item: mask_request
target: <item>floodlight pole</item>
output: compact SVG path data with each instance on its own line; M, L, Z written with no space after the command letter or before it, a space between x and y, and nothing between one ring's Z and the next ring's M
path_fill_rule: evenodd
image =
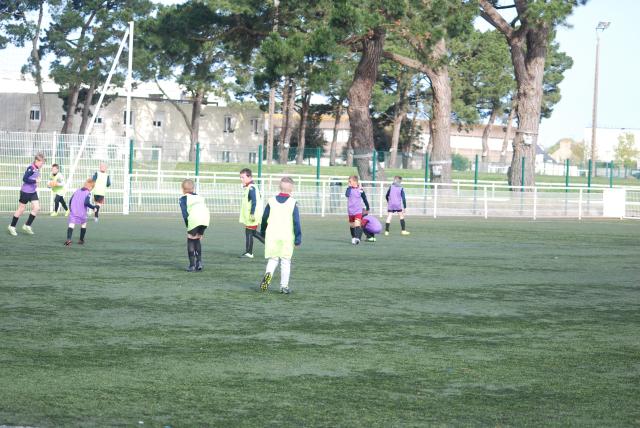
M128 55L128 65L126 81L126 110L125 114L126 118L125 125L125 137L130 146L129 155L129 167L125 172L125 181L123 189L123 215L129 215L129 200L131 192L131 179L134 151L133 149L134 143L132 136L132 119L131 108L132 86L133 80L132 75L134 22L130 20L129 24Z
M611 22L599 22L596 28L596 52L595 65L594 88L593 102L592 119L592 130L591 153L591 158L595 163L597 160L597 111L598 97L599 75L599 64L600 42L600 32L602 32L608 28Z

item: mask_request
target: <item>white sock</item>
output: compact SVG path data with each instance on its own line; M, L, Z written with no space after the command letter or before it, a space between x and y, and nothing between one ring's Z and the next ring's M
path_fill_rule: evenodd
M279 259L280 258L275 257L269 259L267 265L266 272L271 274L272 275L273 275L278 265Z
M287 259L283 258L281 260L281 267L280 265L281 273L281 287L288 287L289 280L290 276L291 263L291 259Z

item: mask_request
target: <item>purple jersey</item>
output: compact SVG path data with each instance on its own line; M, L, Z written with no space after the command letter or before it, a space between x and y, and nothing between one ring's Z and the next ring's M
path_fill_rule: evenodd
M379 220L375 217L373 216L366 216L362 219L367 222L366 223L363 228L363 230L373 235L381 233L382 229L382 225Z
M348 200L347 202L348 208L348 214L351 215L361 214L363 210L362 194L364 191L360 188L356 188L350 187L347 192L347 196Z
M35 164L31 164L26 170L23 179L23 183L21 189L22 192L29 193L35 193L37 188L36 179L38 179L40 175L40 170Z
M71 198L70 205L69 203L70 212L68 224L82 224L86 223L87 219L87 207L85 204L86 199L90 196L90 191L84 187L75 191Z
M403 205L402 194L403 190L402 186L396 184L392 184L389 190L388 205L388 211L398 211L403 210Z

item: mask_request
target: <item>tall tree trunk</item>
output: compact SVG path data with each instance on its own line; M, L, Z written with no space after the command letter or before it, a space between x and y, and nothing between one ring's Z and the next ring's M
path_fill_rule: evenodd
M392 136L389 159L388 168L397 168L397 156L399 144L402 121L403 121L407 113L407 105L406 98L408 90L408 86L404 80L406 78L404 71L400 76L398 83L399 87L399 97L394 110L393 127Z
M194 162L196 158L196 145L199 141L199 133L200 117L202 108L202 104L204 99L204 88L198 88L195 95L193 102L192 109L190 133L189 161Z
M530 3L524 0L516 0L515 5L519 18L519 26L515 28L501 16L494 3L488 0L478 0L481 10L482 17L504 35L509 45L517 86L516 102L517 106L516 113L518 121L518 129L513 143L514 151L508 178L509 184L516 187L512 189L519 192L521 185L528 186L535 186L535 159L542 102L544 70L551 30L551 24L544 20L531 19L528 15Z
M435 69L429 69L428 77L431 82L431 86L433 94L432 117L431 125L432 133L431 137L432 145L432 151L430 159L431 166L430 177L432 182L441 183L447 183L451 181L451 154L450 139L451 117L451 83L449 77L447 66L443 65ZM445 40L441 39L434 47L434 58L442 58L446 53L446 47Z
M61 131L62 134L67 134L73 132L73 125L75 113L77 105L78 97L81 86L80 77L88 69L88 65L85 61L77 72L78 72L78 81L71 85L68 97L66 118L63 124ZM74 62L78 63L82 56L82 52L86 39L86 34L90 26L98 11L96 8L91 14L84 23L78 38L76 50L78 55L74 55Z
M306 145L306 132L308 116L310 105L310 100L311 94L309 90L304 90L302 95L300 119L299 129L298 144L298 149L296 159L296 164L303 164L304 160L304 153Z
M266 150L267 164L271 165L273 158L274 136L274 132L275 128L274 126L275 104L275 93L276 91L275 84L273 84L270 89L268 113L268 122L269 120L268 129L267 146Z
M31 60L35 70L32 73L35 79L37 87L40 110L40 120L36 132L40 132L43 125L46 121L47 116L47 112L46 108L42 82L42 73L40 57L38 46L39 44L39 39L42 26L44 7L44 1L40 1L39 8L39 12L36 30L32 39Z
M377 78L379 65L381 61L385 37L385 29L377 26L362 42L362 54L354 75L353 81L348 91L349 105L347 111L349 116L351 132L351 142L354 152L354 157L359 176L363 180L369 180L373 177L369 169L369 161L374 150L373 127L370 115L370 105L372 90Z
M62 127L61 132L63 134L69 134L73 132L73 127L75 112L79 95L79 85L75 85L70 88L67 100L67 108L65 120Z
M285 89L283 92L283 103L284 125L281 134L279 149L279 159L281 164L287 164L291 137L293 132L294 122L295 103L296 85L293 79L288 76L285 82Z
M484 128L482 136L482 156L481 154L483 165L488 161L489 147L488 141L489 139L491 128L495 122L497 115L497 107L493 106L489 117L488 122Z
M543 92L543 81L545 61L547 52L548 33L545 29L536 31L529 29L526 38L514 37L510 43L517 84L517 106L516 113L518 121L518 130L514 139L514 149L508 181L512 186L520 186L523 182L525 186L535 186L535 160ZM514 190L519 190L519 187L515 187ZM524 168L524 178L522 173Z
M512 131L513 121L515 114L517 106L515 97L511 104L511 108L508 115L506 130L504 137L501 152L500 161L501 165L506 163L506 156L510 139L511 131Z
M83 102L82 119L79 130L78 135L84 135L90 119L92 116L91 109L93 97L95 93L96 86L96 82L92 82L86 94L85 98Z
M341 98L337 104L337 108L335 113L335 117L333 131L332 139L330 149L330 166L335 166L336 160L336 152L338 136L339 129L339 125L341 120L342 112L342 105L343 101Z

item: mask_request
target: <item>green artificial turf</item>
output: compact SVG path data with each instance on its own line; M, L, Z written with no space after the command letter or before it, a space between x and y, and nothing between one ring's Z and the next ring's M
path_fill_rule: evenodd
M215 218L203 246L205 272L186 273L184 226L180 218L103 216L99 224L89 224L86 246L63 247L66 227L64 218L38 218L34 224L35 236L0 236L0 425L181 427L232 426L639 426L640 420L640 222L407 219L412 236L400 236L396 219L390 236L352 247L345 218L303 218L303 247L294 254L291 296L277 294L279 274L267 294L256 291L265 266L260 243L254 260L237 259L243 248L244 233L234 218Z

